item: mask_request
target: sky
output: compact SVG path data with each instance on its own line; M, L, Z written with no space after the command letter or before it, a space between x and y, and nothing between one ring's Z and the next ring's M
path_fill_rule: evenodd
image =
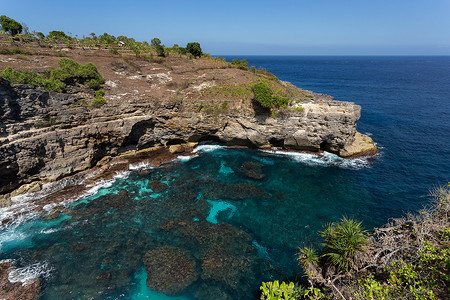
M149 41L155 37L159 37L164 45L169 46L176 44L184 46L189 42L200 42L203 51L216 55L450 55L450 0L291 0L267 1L263 0L191 1L186 0L154 1L79 0L75 1L0 0L0 15L5 15L27 25L31 31L47 33L53 30L60 30L78 37L88 36L92 31L98 35L105 33L116 36L123 35L134 38L138 41Z

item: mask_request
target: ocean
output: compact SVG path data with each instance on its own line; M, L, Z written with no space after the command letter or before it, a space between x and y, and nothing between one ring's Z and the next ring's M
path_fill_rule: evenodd
M246 58L250 65L266 69L280 78L308 90L334 96L336 100L351 101L362 106L362 115L357 130L371 136L381 151L374 157L345 160L328 153L320 158L310 154L274 153L245 149L234 149L215 144L204 144L196 148L196 155L179 159L158 168L136 168L97 188L89 195L75 202L66 204L64 210L51 216L24 213L19 219L0 228L0 260L14 260L17 269L10 279L23 282L34 277L41 277L43 284L43 299L144 299L163 300L212 299L259 299L259 287L262 281L289 280L304 282L303 274L295 259L299 246L321 246L319 232L328 224L345 216L360 220L366 229L381 225L388 220L422 208L430 199L430 190L450 181L450 57L422 57L234 56L225 58ZM176 273L185 274L181 282L172 282L174 277L164 261L176 266ZM147 277L143 260L149 268L158 270ZM159 287L166 294L148 288L146 282ZM0 217L8 212L0 208Z

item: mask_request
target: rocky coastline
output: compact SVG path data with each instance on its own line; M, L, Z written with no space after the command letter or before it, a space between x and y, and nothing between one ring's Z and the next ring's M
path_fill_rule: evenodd
M274 146L297 151L312 151L318 153L323 149L344 157L375 154L376 150L372 140L356 131L356 122L360 116L360 107L351 103L331 100L305 104L305 111L280 119L274 119L263 116L252 117L235 115L226 115L219 118L201 119L185 108L182 101L176 101L130 107L112 106L102 109L91 110L85 107L74 107L77 100L73 95L48 92L42 89L24 85L11 86L6 80L0 79L0 92L2 113L1 117L3 125L0 129L0 167L3 175L0 181L0 192L6 193L32 181L45 182L54 181L93 167L104 158L155 146L166 147L209 140L219 142L227 145L269 149Z
M70 58L81 63L93 60L106 82L103 87L107 104L100 107L94 107L86 103L93 97L91 92L80 86L74 86L68 94L48 91L42 88L23 84L13 84L0 77L0 194L5 204L12 195L40 190L43 184L96 168L113 158L114 163L121 160L123 155L134 162L142 158L142 153L150 154L144 160L153 159L156 164L175 159L174 153L188 153L197 142L212 141L229 146L269 149L276 147L288 151L304 151L319 154L326 151L348 158L377 154L377 148L370 137L357 132L356 125L361 113L361 107L351 102L336 101L331 97L300 89L287 82L280 81L273 74L233 68L228 62L212 59L192 59L168 57L163 60L147 59L112 55L108 52L99 50L68 53ZM268 111L256 106L248 91L252 82L266 82L291 98L291 103L288 108L276 111L275 116ZM59 58L47 49L39 48L40 57L37 52L26 60L9 55L0 55L0 68L9 66L41 72L48 70L48 66L56 63Z

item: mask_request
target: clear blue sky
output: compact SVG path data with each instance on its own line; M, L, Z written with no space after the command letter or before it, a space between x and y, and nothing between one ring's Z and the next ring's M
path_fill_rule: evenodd
M81 37L94 31L98 35L106 32L115 36L122 35L133 37L139 41L148 41L158 36L167 47L176 43L181 46L194 41L200 42L204 51L218 55L234 54L323 55L450 55L450 0L285 0L275 1L255 0L202 1L175 0L143 1L139 0L119 1L76 0L72 1L0 0L0 15L4 14L28 25L31 31L40 31L46 34L52 30L59 30Z

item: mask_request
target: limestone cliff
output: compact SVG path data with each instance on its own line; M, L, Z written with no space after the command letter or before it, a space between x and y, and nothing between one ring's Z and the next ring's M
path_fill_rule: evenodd
M334 101L327 98L302 103L303 111L296 112L292 111L275 119L265 114L258 114L254 116L233 112L212 116L194 112L189 102L178 99L170 99L161 102L157 101L114 103L95 109L83 105L72 95L49 92L43 89L24 85L11 86L9 82L0 78L0 193L8 192L22 184L37 180L54 180L94 166L105 155L116 155L129 150L138 149L156 145L168 145L206 140L214 140L230 145L240 145L252 147L265 147L276 146L291 149L316 151L325 150L340 154L353 154L348 151L354 143L356 133L356 123L360 116L360 106L347 102ZM356 153L373 148L373 144L366 149L357 148Z

